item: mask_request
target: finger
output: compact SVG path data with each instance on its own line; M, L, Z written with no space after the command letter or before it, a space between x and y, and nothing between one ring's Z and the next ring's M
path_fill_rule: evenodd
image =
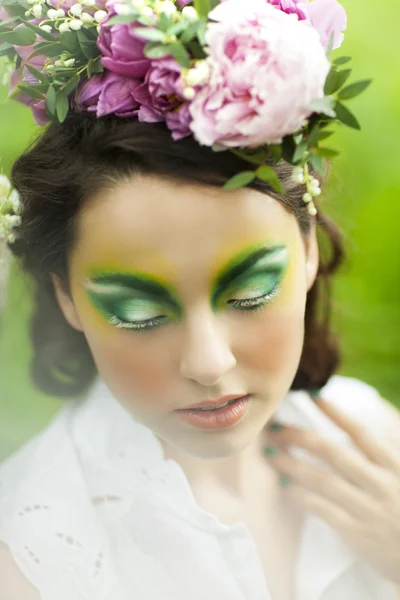
M320 468L300 460L293 458L287 451L282 448L277 448L277 454L269 457L270 463L281 473L287 476L293 481L320 497L328 499L354 517L364 522L368 522L379 517L380 511L378 502L363 491L342 479L337 475L327 472Z
M352 419L344 412L337 407L333 403L326 400L321 397L318 397L316 404L330 419L348 434L356 446L373 462L390 470L400 476L400 460L396 453L381 439L379 439L367 428Z
M290 427L285 427L279 431L270 433L271 443L281 446L298 446L325 462L343 477L372 496L379 499L386 498L391 491L399 485L400 481L396 476L381 467L370 462L355 450L335 443L319 435L313 431L304 430Z

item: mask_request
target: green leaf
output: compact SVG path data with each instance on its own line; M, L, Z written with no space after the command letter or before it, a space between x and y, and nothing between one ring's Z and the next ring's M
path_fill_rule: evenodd
M132 23L136 21L138 16L138 13L134 12L131 14L123 15L119 15L115 16L110 19L105 23L106 25L123 24Z
M320 147L315 149L315 154L318 156L325 157L327 158L336 156L340 153L339 152L333 149L329 148Z
M271 156L273 160L274 164L276 164L281 160L282 154L282 146L280 145L271 145L268 147Z
M210 0L194 0L194 7L200 17L207 18L211 8Z
M284 189L277 173L272 167L266 165L262 165L257 169L256 174L258 178L269 183L275 190L281 193L284 193Z
M224 184L223 188L229 190L240 188L245 186L255 179L256 173L252 171L244 171L234 176Z
M242 159L252 164L259 165L266 160L268 152L265 150L255 151L251 151L251 149L243 150L239 150L235 148L229 148L230 152Z
M0 57L3 56L7 57L9 61L11 61L12 62L15 57L16 54L14 49L13 48L4 48L0 49Z
M308 147L308 145L306 141L302 141L299 145L298 144L295 151L293 155L292 162L295 163L299 161L303 156Z
M337 101L336 108L336 118L341 122L349 127L359 130L361 129L360 125L357 120L355 116L341 103Z
M321 131L319 134L318 138L318 142L328 138L333 135L334 132L332 131Z
M312 147L316 145L319 139L320 131L319 125L317 123L312 129L309 134L308 137L308 147Z
M27 27L39 35L44 39L53 42L58 40L59 39L50 33L33 24L26 21L24 23L26 27Z
M174 24L167 29L168 36L169 35L174 35L178 36L183 32L189 27L188 23L185 21L181 21L179 22ZM197 23L193 23L190 25L197 25Z
M26 28L18 28L13 31L0 33L0 42L7 42L14 45L27 46L32 45L36 40L36 36L34 32L30 29Z
M186 23L186 28L180 36L180 38L181 42L186 44L187 43L191 42L196 36L200 27L201 23L197 22L193 22L195 23L190 23L188 26Z
M100 73L104 71L104 68L100 61L101 60L95 60L94 63L93 69L93 73Z
M61 49L59 43L50 43L46 42L41 46L35 44L35 51L31 54L29 58L32 58L36 56L43 55L48 56L46 57L52 58L57 57L61 55Z
M206 41L205 36L208 25L208 21L207 19L203 19L200 24L198 28L197 35L199 41L202 47L206 46Z
M338 58L333 61L333 65L340 66L346 64L352 60L352 58L347 56L343 56Z
M144 54L149 58L161 58L171 54L170 49L170 44L156 44L150 41L144 48Z
M335 99L331 96L325 96L324 98L316 100L310 104L308 108L314 112L325 114L330 117L334 118L336 116L335 111Z
M325 171L325 161L323 157L317 156L313 154L309 157L309 161L314 169L322 175L324 175Z
M30 65L28 64L26 64L27 69L31 72L31 74L37 78L37 79L43 83L48 83L48 78L41 72Z
M78 85L80 80L80 76L77 74L69 80L63 87L63 89L64 93L68 95L74 91Z
M159 13L157 26L159 27L157 28L164 32L170 32L171 28L171 25L175 22L169 16L164 13Z
M326 96L328 96L334 93L341 88L349 77L352 71L350 69L339 71L332 69L329 74L325 83L324 92Z
M179 64L186 68L190 68L190 57L185 47L181 42L178 41L168 45L170 49L170 54L176 59Z
M51 85L48 90L46 97L46 106L49 112L52 116L55 116L56 112L56 92L54 86Z
M61 34L59 40L63 49L64 49L74 55L80 51L80 47L78 39L75 31L66 31Z
M339 92L338 97L341 100L348 100L357 96L362 93L366 89L367 89L372 82L370 78L369 80L360 81L352 84L346 87Z
M329 61L333 50L334 40L334 33L333 31L329 39L328 44L326 51L326 56L328 57Z
M61 90L56 93L56 112L59 122L62 123L65 119L68 113L69 109L69 101L67 96L64 91Z
M94 58L100 55L100 51L95 41L88 39L85 32L81 29L76 32L80 47L84 55L87 59Z
M165 43L168 38L166 33L157 29L153 29L144 27L135 27L133 30L137 35L143 38L151 41Z
M44 97L42 92L36 89L37 86L33 85L33 86L21 84L20 85L19 83L18 88L22 92L28 95L33 98L42 100Z

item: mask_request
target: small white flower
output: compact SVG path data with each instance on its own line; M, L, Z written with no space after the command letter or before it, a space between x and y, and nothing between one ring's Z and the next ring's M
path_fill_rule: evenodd
M101 25L97 25L96 29L98 34L100 34L101 27L99 26Z
M182 9L182 13L183 17L189 21L194 21L198 20L199 16L196 10L193 6L186 6Z
M146 17L151 17L155 14L154 13L153 9L149 6L145 6L141 11L141 14Z
M43 24L45 25L41 25L40 28L49 33L53 32L52 31L52 27L49 25Z
M144 0L132 0L132 6L137 9L139 10L143 8L145 5L145 4Z
M42 9L41 5L35 4L37 5L33 6L32 11L35 17L36 18L40 18L42 15Z
M96 0L82 0L82 4L88 7L94 6L96 4Z
M317 214L317 210L314 204L312 202L308 207L308 213L312 216L316 216Z
M94 17L96 22L99 23L100 23L107 17L108 13L104 10L99 10L95 12Z
M74 19L69 22L69 26L71 30L76 31L77 31L81 29L83 25L82 21L75 19Z
M119 6L118 7L118 14L122 15L127 14L129 14L131 12L130 8L126 5L121 5Z
M190 100L191 100L195 97L196 93L195 89L192 87L186 87L183 91L183 95L185 99Z
M11 190L11 184L8 178L4 175L0 175L0 205L7 199L9 194Z
M64 61L64 66L66 67L70 67L75 65L75 58L71 58Z
M49 9L47 12L47 15L49 19L56 19L57 17L57 10L53 9Z
M14 213L18 213L21 207L21 203L19 194L17 190L15 189L14 188L8 198L8 200L11 204L13 208Z
M94 17L88 13L84 12L80 15L80 21L81 19L82 23L91 23L94 21Z
M60 9L56 10L56 16L57 18L61 18L65 17L65 11L63 9Z
M54 63L54 64L56 67L60 67L64 66L64 65L63 61L59 60L56 60Z
M3 218L3 222L6 228L12 228L20 226L22 221L21 217L18 215L4 215Z
M321 195L322 192L320 188L312 188L314 187L310 188L311 194L316 197Z
M170 16L176 13L177 12L177 8L175 4L170 0L164 0L161 4L161 5L159 9L159 13L166 14L164 15Z
M74 16L80 16L82 12L83 8L81 4L77 3L70 7L70 13Z
M308 203L312 201L312 197L310 193L309 194L308 192L303 195L303 201L306 203Z
M59 27L59 31L62 33L70 30L69 22L63 22L65 23L61 23Z

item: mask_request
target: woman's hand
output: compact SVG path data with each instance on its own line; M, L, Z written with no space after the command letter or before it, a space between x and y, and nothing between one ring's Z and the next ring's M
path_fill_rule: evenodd
M295 503L324 520L339 533L347 546L387 579L400 584L400 456L386 444L383 437L379 439L332 404L320 398L316 404L326 415L349 435L354 445L362 454L353 449L331 441L312 431L306 431L291 427L286 427L268 434L272 445L278 449L277 455L269 455L270 463L291 482L283 492L290 495ZM334 469L333 473L291 456L287 451L287 446L296 446L319 458Z

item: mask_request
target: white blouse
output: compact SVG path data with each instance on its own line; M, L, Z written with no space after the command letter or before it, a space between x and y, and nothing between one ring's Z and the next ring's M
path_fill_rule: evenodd
M24 575L39 591L41 600L272 600L253 538L244 524L225 526L212 514L206 512L197 505L183 470L174 460L164 458L161 443L149 429L134 420L101 380L97 380L87 396L67 402L48 426L0 465L0 539L8 546L17 565ZM395 600L397 596L393 584L385 580L347 549L337 533L321 520L309 513L303 525L294 584L295 600ZM358 380L335 376L324 389L323 395L369 426L373 423L378 432L382 401L377 392ZM281 422L318 431L328 438L348 444L349 438L327 418L305 392L290 392L278 407L276 418Z

